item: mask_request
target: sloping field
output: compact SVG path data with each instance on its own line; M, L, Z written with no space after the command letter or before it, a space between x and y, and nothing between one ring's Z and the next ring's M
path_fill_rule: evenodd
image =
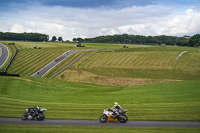
M174 69L182 73L183 75L183 73L187 74L188 77L189 75L188 79L200 79L200 52L196 51L194 52L190 52L190 51L188 52L183 55L182 56L176 63L174 66ZM192 76L189 76L190 75Z
M103 52L94 54L90 59L83 62L82 61L81 68L96 69L100 68L105 69L111 69L109 68L116 69L138 69L136 68L143 69L170 69L171 66L174 59L179 53L179 51L175 52L167 51L158 52L152 51L148 52L144 51L140 52L136 52L132 51L134 52Z
M65 68L65 67L69 65L77 59L82 56L84 52L78 52L76 53L75 53L71 55L67 58L65 59L61 62L55 67L46 74L45 73L44 77L49 78L56 73L60 71Z
M18 41L14 43L17 45L18 49L33 49L34 46L38 47L36 48L41 47L42 49L49 48L61 48L66 47L64 48L68 47L72 47L73 49L74 45L73 44L65 43L48 42L31 42L19 41L18 43Z
M72 49L97 49L114 48L121 47L121 46L114 44L107 45L105 44L83 44L87 47L74 47L75 43L61 43L43 42L15 42L16 46L19 50L19 51L16 57L11 66L8 70L8 73L12 73L19 74L22 76L29 76L36 72L36 71L40 69L60 55L65 52ZM49 72L46 77L50 77L51 76L56 72L60 70L77 58L82 54L80 53L73 55L60 64L54 69ZM10 42L2 42L6 44ZM36 46L36 49L34 49L34 46ZM41 47L41 49L37 48Z
M171 80L198 79L200 78L200 54L197 48L190 48L170 47L166 48L158 47L151 47L149 48L136 48L125 50L117 50L109 52L97 52L89 53L81 60L71 68L58 76L57 79L63 79L71 81L78 81L76 79L87 79L91 82L98 82L97 79L105 77L105 76L113 79L113 77L121 77L147 79L167 79ZM185 50L187 48L188 52L183 54L179 60L175 62L175 60L179 54ZM70 74L72 76L66 76Z
M16 46L19 50L18 54L17 55L11 65L8 70L8 73L12 73L16 74L25 75L29 76L42 67L47 64L62 53L66 51L67 49L67 47L62 44L58 44L56 45L53 43L48 43L26 42L15 42L15 46L9 46L10 50L11 48L10 54L13 55L15 51L14 47L15 48ZM6 41L4 42L1 43L7 44L10 43ZM37 49L33 49L34 46L38 47L37 48ZM43 49L38 49L39 46L40 47Z
M25 50L20 50L16 57L11 66L8 70L9 73L15 73L17 74L30 76L31 75L38 70L50 62L64 52L68 50L63 49L59 50L49 49L23 49Z
M7 61L4 65L0 67L0 73L2 71L3 73L5 69L11 59L16 51L16 47L12 45L8 45L8 43L4 43L8 48L9 52L9 56ZM1 52L0 54L1 56ZM2 42L1 41L1 43L2 43Z
M137 81L141 79L140 83L144 82L150 84L149 79L154 79L159 82L164 79L165 81L170 80L199 79L200 77L200 57L199 59L200 54L197 48L175 47L138 47L135 45L130 45L128 49L120 49L111 51L103 52L95 52L89 53L85 56L82 59L67 70L55 78L59 79L73 81L93 83L108 84L114 85L117 83L121 83L124 85L133 85L129 82L135 82L131 78L137 79ZM65 43L35 42L16 42L19 52L16 57L11 66L8 70L9 73L14 73L26 76L30 76L35 72L43 67L64 52L68 50L76 48L73 43L69 44ZM44 76L49 78L55 73L61 70L69 64L74 60L82 55L82 53L78 53L71 56L67 59L62 62L52 70ZM99 48L103 49L106 48L119 48L123 45L111 44L82 44L87 46L83 48L92 48L90 49ZM185 50L189 51L183 54L179 60L175 62L176 57ZM43 48L41 49L33 49L34 46ZM156 81L152 81L153 84ZM159 81L156 79L161 79Z
M0 117L21 117L27 107L38 105L48 109L46 115L48 119L85 119L98 120L102 113L103 109L112 107L114 101L118 101L124 109L129 109L128 115L130 120L167 120L171 121L173 120L196 121L200 121L200 96L199 98L200 89L199 88L200 84L199 80L195 81L184 81L163 83L148 85L132 86L128 87L96 85L95 84L77 83L61 81L49 79L32 77L28 78L0 77L0 113L1 111Z
M46 119L83 119L98 120L104 109L112 107L114 101L118 101L124 109L129 109L127 114L130 120L187 121L200 121L200 87L200 54L196 48L168 47L151 47L145 48L135 47L104 52L94 52L86 55L82 59L67 70L59 75L54 79L30 77L30 75L44 66L65 51L75 48L72 44L58 43L45 43L17 42L17 46L20 50L9 70L10 73L17 73L21 75L21 78L11 77L0 77L0 117L9 117L20 118L26 108L37 105L43 108L47 108ZM61 63L45 76L48 77L55 72L63 68L83 53L78 53ZM20 132L22 127L13 125L1 125L0 130L9 132L16 131ZM85 44L87 48L119 48L119 45L93 44ZM186 50L188 51L178 61L174 62L176 58L181 52ZM33 49L33 46L39 46L43 49ZM53 131L52 128L48 128L40 127L46 131L46 129ZM182 129L177 132L188 131L192 130ZM111 132L119 131L115 127ZM131 128L128 132L132 132L134 128ZM156 131L152 128L151 133ZM121 128L120 131L127 131ZM23 128L27 128L31 127L23 126ZM37 133L37 128L33 128ZM158 133L161 129L156 129ZM103 130L103 132L108 132L108 130ZM179 81L177 82L168 82L170 81ZM165 128L164 132L169 129ZM88 131L94 132L93 129ZM85 127L77 127L82 129ZM30 129L25 130L30 132ZM88 130L83 129L87 132Z
M28 48L32 49L34 46L44 48L65 48L63 47L70 49L86 49L86 48L93 49L97 49L114 48L122 48L123 45L114 44L110 44L88 43L82 43L83 46L86 46L84 47L73 47L78 44L76 43L66 43L50 42L27 42L19 41L18 43L18 41L14 43L17 45L18 49L28 49ZM133 45L131 46L129 47L136 47ZM5 42L2 43L10 43L5 41Z

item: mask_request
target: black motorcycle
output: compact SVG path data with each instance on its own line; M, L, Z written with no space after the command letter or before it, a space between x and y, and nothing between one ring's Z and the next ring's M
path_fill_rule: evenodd
M22 116L21 119L24 120L30 119L31 120L35 119L35 118L40 121L44 119L45 118L45 114L43 113L48 109L42 108L40 108L38 106L31 108L27 108L25 112Z

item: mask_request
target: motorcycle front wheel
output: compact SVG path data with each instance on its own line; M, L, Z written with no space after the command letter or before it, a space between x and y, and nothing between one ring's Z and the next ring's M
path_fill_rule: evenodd
M38 116L36 116L36 119L40 121L42 121L45 117L45 115L43 114L38 114Z
M118 118L118 119L120 123L124 123L128 121L128 117L126 115L122 115L122 116Z
M100 122L103 123L105 123L108 119L109 118L105 115L102 115L100 118Z
M26 114L23 114L21 118L23 120L27 120L28 119Z

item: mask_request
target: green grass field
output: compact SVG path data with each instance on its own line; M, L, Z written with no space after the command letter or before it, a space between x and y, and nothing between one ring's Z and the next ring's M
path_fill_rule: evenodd
M105 76L110 77L126 77L137 78L160 79L200 79L200 73L200 58L198 58L200 55L197 48L175 47L136 47L136 45L130 45L128 49L122 49L111 51L103 52L95 52L89 53L72 67L69 69L71 70L88 72L97 75ZM64 52L78 47L74 47L74 43L66 44L68 43L50 43L44 42L40 43L34 42L16 42L19 52L16 57L11 66L8 70L9 73L19 74L23 76L29 76L37 71L53 60ZM78 54L71 56L45 75L45 77L50 77L57 72L69 64L81 55L79 52ZM86 46L85 48L90 49L120 48L123 45L113 44L82 44ZM183 55L183 58L180 58L175 64L174 61L179 54L185 50L189 51ZM34 46L39 46L43 49L33 49ZM77 70L77 64L81 64L79 68ZM67 80L74 81L68 77ZM62 79L66 79L64 76Z
M11 66L8 70L8 73L21 74L19 75L25 76L29 76L31 75L46 65L60 55L65 52L72 49L76 49L79 47L74 47L75 43L62 43L42 42L22 42L18 41L20 42L15 42L16 46L19 50L19 52L16 57ZM96 49L115 48L119 48L120 46L116 44L112 44L108 45L104 44L85 44L83 45L87 47L80 47L83 49L87 48L88 49ZM61 69L59 65L58 67L51 71L50 74L46 75L49 77L60 69ZM70 64L72 60L70 61L66 60L68 61L65 61L64 65ZM76 54L75 56L73 55L72 59L78 58L78 56ZM3 42L1 43L7 44L10 42ZM37 49L32 48L36 45ZM38 49L38 47L41 47L41 49ZM15 53L12 51L11 49L11 53Z
M84 126L37 126L37 129L36 126L24 125L0 125L1 126L0 131L5 133L9 132L31 133L39 133L43 132L48 133L53 133L57 132L62 133L100 133L104 132L115 133L155 133L164 133L168 132L173 133L186 133L190 132L195 133L199 133L200 129L196 128L197 129L193 128L143 128L125 127L96 127L90 126L92 127Z
M81 82L96 83L120 85L121 82L124 85L133 85L134 80L130 80L130 78L135 79L150 79L155 81L152 82L156 82L155 80L161 80L165 79L172 80L196 80L200 79L200 54L197 48L175 47L147 47L145 48L141 47L136 48L123 49L112 51L99 52L95 52L89 53L85 56L78 62L67 70L56 77L56 79L71 81ZM175 60L179 54L187 49L188 52L182 55L182 56L179 60L175 62Z
M96 53L92 55L88 55L87 60L80 61L81 64L79 68L80 69L85 71L94 73L98 75L110 76L119 77L126 77L141 78L174 79L200 79L200 53L197 51L188 51L188 53L184 54L183 57L174 64L174 61L178 55L182 52L182 50L172 51L177 48L172 48L166 49L162 51L157 51L155 47L152 51L147 48L143 49L139 51L139 50L133 48L132 51L126 52L119 51L111 52L104 52Z
M0 117L19 117L24 113L25 108L36 105L47 108L47 118L52 119L87 119L98 120L103 110L112 106L113 101L119 101L123 108L129 109L128 115L130 120L159 120L192 121L199 121L200 109L200 100L199 96L200 90L199 88L200 84L199 80L189 81L184 81L164 83L131 87L107 86L92 84L68 82L46 79L42 79L32 77L31 79L25 78L0 77L0 110L1 112Z
M63 69L67 66L69 65L84 54L84 52L78 52L74 54L69 56L69 57L65 59L55 67L48 72L48 73L43 76L47 78L48 78L55 74L56 73Z
M17 74L30 76L37 71L46 65L54 59L59 56L64 52L68 50L66 49L57 50L51 49L37 49L31 50L33 49L28 49L26 50L20 50L17 55L10 68L8 69L8 73L13 73Z
M111 107L114 101L118 101L124 109L130 109L127 113L129 120L148 120L171 121L200 121L200 65L200 53L197 48L181 47L140 47L136 45L130 45L128 49L122 49L123 45L115 44L83 44L88 49L102 49L109 48L116 49L110 51L92 52L87 54L71 67L53 79L49 79L49 77L65 67L84 53L82 52L76 53L63 61L42 78L32 77L29 76L53 60L65 51L78 48L72 43L55 43L45 42L41 43L37 42L16 42L16 47L20 50L7 72L11 73L20 74L21 78L11 77L0 77L0 117L20 118L26 108L37 105L43 108L47 108L46 119L81 119L98 120L104 109ZM53 127L56 131L65 132L102 132L106 131L115 132L165 132L169 130L171 132L187 132L189 129L178 128L174 129L166 128L125 128L118 128L106 127L102 130L101 127L78 127L75 131L75 127L67 126L57 126L51 127L43 126L39 127L32 131L39 132L43 132L42 128L51 133ZM5 132L12 132L13 130L27 132L34 126L25 126L25 130L19 125L1 125L0 131ZM188 51L178 61L174 62L177 56L186 49ZM200 129L191 129L191 131L198 132ZM40 47L43 49L33 49L34 46ZM11 50L11 55L15 52Z

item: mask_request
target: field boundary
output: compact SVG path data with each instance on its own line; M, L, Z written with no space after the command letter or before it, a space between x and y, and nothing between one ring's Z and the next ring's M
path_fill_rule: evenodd
M9 62L7 66L5 67L5 71L3 72L7 72L8 68L9 68L12 62L16 56L18 52L18 49L16 47L16 51L12 58Z
M0 76L7 76L20 77L20 75L18 74L9 74L6 72L0 72Z

